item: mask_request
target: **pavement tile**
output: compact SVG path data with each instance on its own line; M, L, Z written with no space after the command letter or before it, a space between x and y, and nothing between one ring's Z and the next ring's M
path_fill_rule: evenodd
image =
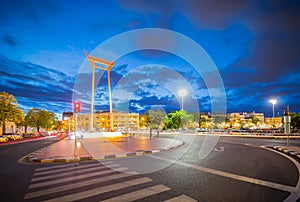
M70 140L66 138L52 144L42 149L32 153L28 155L28 159L33 162L51 163L54 162L72 162L92 160L98 160L114 158L124 158L128 157L137 156L165 151L172 149L177 148L185 144L181 141L164 138L141 138L127 137L114 139L112 138L97 138L85 138L77 140L81 144L77 148L77 152L75 152L75 140Z

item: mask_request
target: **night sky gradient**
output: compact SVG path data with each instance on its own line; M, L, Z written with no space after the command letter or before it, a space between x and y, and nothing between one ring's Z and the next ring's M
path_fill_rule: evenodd
M86 59L84 52L90 53L100 44L111 37L126 31L144 28L160 28L172 30L187 36L199 44L207 52L218 68L226 90L227 106L227 112L263 112L267 116L272 116L272 107L268 100L275 98L279 101L275 108L276 113L282 114L285 107L289 105L291 111L300 112L300 0L227 0L223 1L211 0L152 0L87 1L83 0L72 1L68 0L1 0L0 8L0 91L5 91L14 95L17 99L20 107L26 112L31 108L36 107L52 111L58 114L72 110L72 93L75 81L81 66ZM118 60L112 70L112 87L132 70L138 66L145 64L156 64L172 68L188 81L194 90L194 98L198 100L200 111L206 112L210 111L210 99L205 85L200 77L195 75L193 68L171 54L151 51L133 53ZM143 71L139 80L141 87L135 94L130 102L130 111L141 113L155 105L161 105L166 112L180 108L178 99L165 89L161 89L154 84L148 83L142 79L148 72ZM97 110L108 110L106 79L106 73L100 80L96 93L95 100ZM118 99L114 97L114 109L118 109ZM162 73L165 69L161 68L157 70L157 77ZM173 78L168 78L165 82L169 82ZM81 76L89 77L90 73ZM155 71L155 66L151 70Z

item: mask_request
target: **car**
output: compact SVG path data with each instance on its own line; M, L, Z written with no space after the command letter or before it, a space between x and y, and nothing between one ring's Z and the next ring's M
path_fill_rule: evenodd
M0 136L0 142L7 142L8 140L6 137Z
M57 137L62 137L66 135L66 133L61 131L62 132L58 132L57 135Z
M75 139L75 132L70 132L68 135L68 139ZM76 139L80 139L84 137L83 136L82 134L76 133Z
M9 140L14 140L12 141L17 140L21 140L23 138L22 135L11 134L3 136L5 137Z

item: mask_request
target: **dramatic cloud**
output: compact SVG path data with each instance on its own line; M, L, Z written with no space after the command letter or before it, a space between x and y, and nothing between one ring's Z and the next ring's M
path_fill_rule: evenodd
M128 30L153 27L169 29L178 32L195 41L208 53L217 67L226 90L228 112L241 111L252 111L265 112L267 116L271 114L269 99L274 97L278 99L277 109L280 113L287 104L294 111L300 111L300 81L300 2L293 0L242 1L238 0L219 1L215 0L189 0L185 1L173 0L153 0L85 1L81 0L72 2L64 1L5 0L0 2L0 90L14 94L19 102L19 106L26 110L32 107L40 107L60 113L70 110L74 92L82 99L84 111L89 112L91 89L91 69L88 65L81 73L80 68L86 62L84 52L92 53L95 48L109 38ZM130 94L129 107L130 111L142 112L156 105L160 105L167 111L180 108L175 88L179 88L186 81L191 92L186 98L187 105L194 105L187 100L196 100L201 111L210 111L212 99L209 93L220 94L217 87L222 84L213 80L209 72L201 75L189 64L183 59L171 54L152 50L146 50L126 55L116 61L111 73L112 89L119 88L118 94L113 98L115 109L122 109L123 98ZM108 110L107 74L96 70L95 110ZM151 35L139 39L141 44L164 43L164 41L153 41ZM103 57L113 53L113 51L99 54ZM210 89L206 86L204 76L209 83ZM77 80L76 89L72 88ZM140 67L148 64L148 68ZM125 79L131 81L122 83ZM170 74L171 70L177 74ZM124 45L120 43L120 48ZM165 68L155 68L161 66Z
M21 106L31 105L32 106L36 106L47 109L48 107L46 103L51 103L52 108L58 113L62 108L70 109L71 97L74 80L74 78L70 78L64 74L58 71L50 69L37 65L29 63L10 60L0 55L0 73L1 77L0 84L0 92L5 91L12 94L16 97L18 101Z

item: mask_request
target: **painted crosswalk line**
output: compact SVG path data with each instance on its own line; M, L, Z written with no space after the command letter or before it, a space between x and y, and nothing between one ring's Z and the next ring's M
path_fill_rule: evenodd
M170 202L183 201L193 202L195 200L187 196L175 193L167 194L169 192L173 190L165 185L155 183L152 179L144 176L140 176L129 172L127 167L123 167L113 162L106 162L105 165L97 163L54 165L36 169L27 192L24 197L24 201L63 201L61 202L86 200L95 197L100 201L112 202L121 201L133 201L150 197L160 197L160 194L166 194L165 199ZM116 194L120 190L122 190L120 194ZM127 171L125 173L121 171Z
M125 194L120 195L116 197L111 198L106 200L103 200L103 202L111 202L128 201L132 201L144 198L148 196L149 196L160 193L171 189L163 185L157 185L155 186L154 186L139 190Z

